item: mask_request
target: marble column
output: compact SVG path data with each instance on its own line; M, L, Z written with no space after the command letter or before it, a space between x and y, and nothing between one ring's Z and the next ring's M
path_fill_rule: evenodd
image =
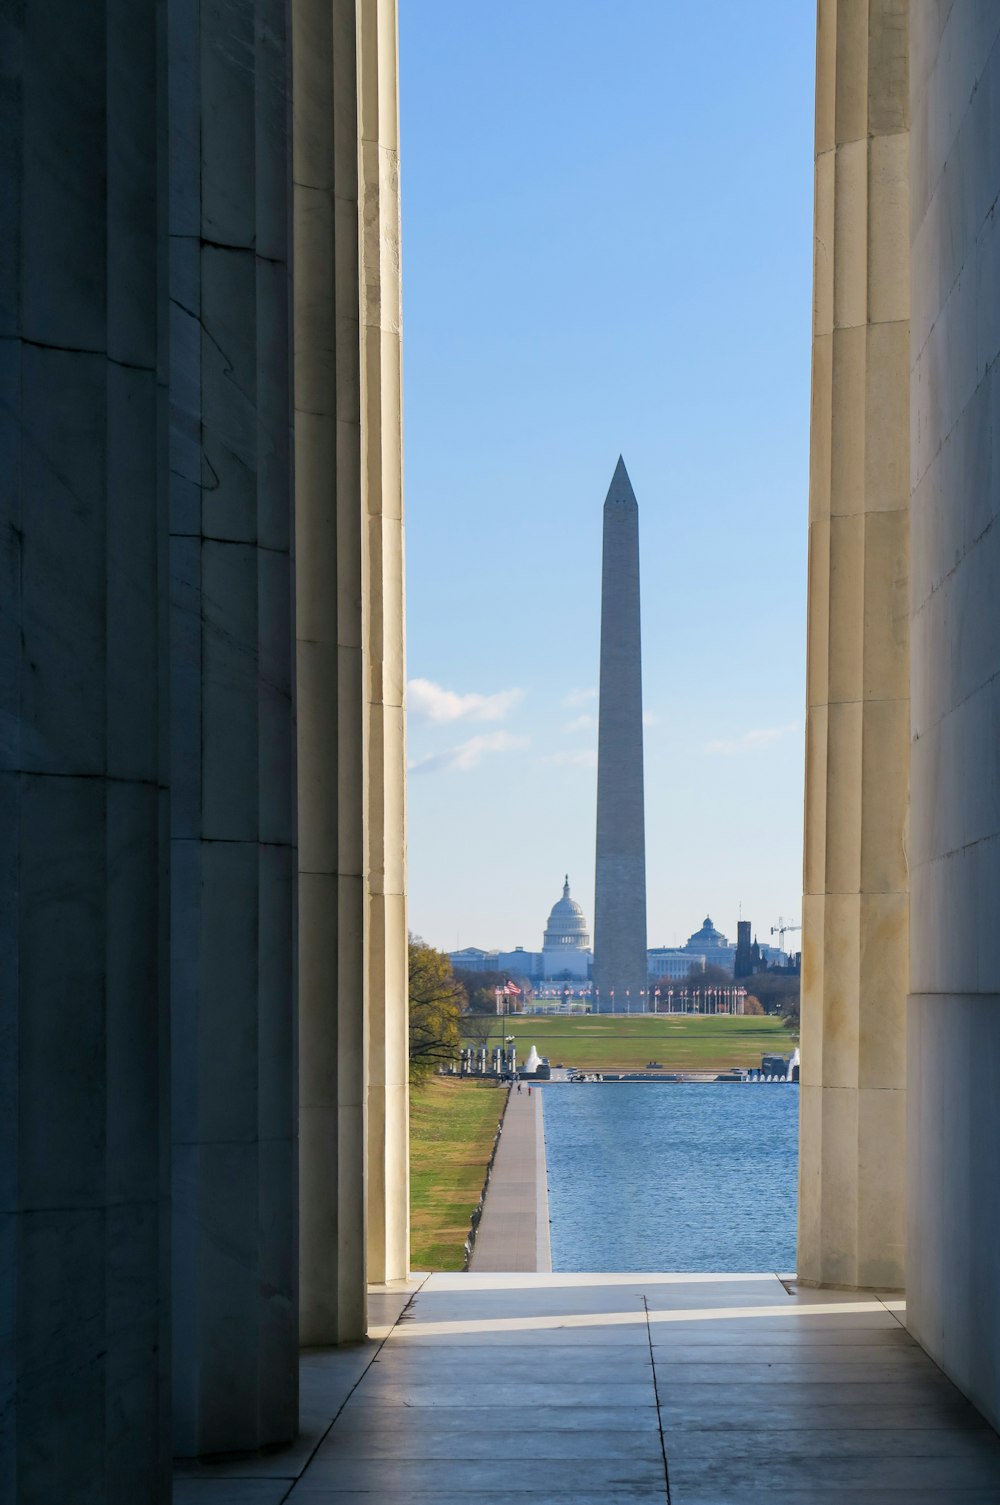
M251 1449L290 1440L297 1430L297 1166L294 789L288 235L290 209L289 50L284 0L229 0L226 4L169 5L170 206L171 860L173 1148L174 1442L180 1456Z
M406 1278L409 1265L408 1062L407 945L405 890L405 786L403 544L401 418L401 313L397 24L395 0L358 0L358 80L361 192L361 457L364 593L364 695L367 706L366 787L368 901L368 1186L368 1275L375 1282Z
M366 784L363 597L365 593L361 472L361 347L359 267L359 176L356 2L349 0L294 0L294 211L298 786L299 790L300 1138L300 1333L303 1344L329 1344L363 1337L366 1329L366 1245L365 1240L367 917L365 790Z
M908 1021L908 1323L920 1342L993 1423L1000 1427L1000 1205L996 1193L996 1157L1000 1131L1000 928L996 922L1000 887L1000 429L1000 237L995 208L1000 189L1000 8L961 1L951 6L911 7L912 170L911 175L912 690L910 995Z
M366 1278L391 1278L408 1270L407 1048L404 823L403 661L399 269L395 6L384 2L296 0L294 74L296 483L300 874L301 1250L301 1337L306 1344L341 1341L364 1333Z
M167 1059L165 693L166 513L163 374L158 368L162 278L162 54L157 6L72 6L28 0L4 10L0 250L0 994L0 1499L30 1505L63 1501L168 1501Z
M908 591L908 113L906 0L821 0L818 6L813 349L810 508L798 1274L805 1283L856 1288L902 1286L904 1275L905 1203L905 1002L907 987Z

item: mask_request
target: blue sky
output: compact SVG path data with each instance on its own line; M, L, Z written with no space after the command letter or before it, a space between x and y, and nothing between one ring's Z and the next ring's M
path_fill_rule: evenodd
M640 508L649 944L681 942L708 914L733 937L740 904L761 931L800 912L811 261L814 6L807 0L698 4L693 0L400 0L404 317L404 415L408 574L410 926L432 943L535 948L564 873L592 919L601 510L619 452L624 455Z

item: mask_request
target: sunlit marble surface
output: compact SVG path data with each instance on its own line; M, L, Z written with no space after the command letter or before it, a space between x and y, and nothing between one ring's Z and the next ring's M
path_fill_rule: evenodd
M899 1298L801 1290L775 1275L482 1274L437 1275L373 1298L373 1337L365 1346L306 1354L303 1367L304 1432L295 1449L188 1470L178 1478L174 1505L355 1505L376 1499L394 1505L484 1499L492 1505L523 1500L622 1505L627 1501L735 1505L767 1499L774 1505L875 1505L1000 1505L1000 1440L907 1334Z

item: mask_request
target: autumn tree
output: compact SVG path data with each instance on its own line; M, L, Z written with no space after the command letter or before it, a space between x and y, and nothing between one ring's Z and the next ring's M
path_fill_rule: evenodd
M466 1003L465 988L455 979L449 957L425 943L421 938L410 935L409 942L409 1062L411 1079L417 1079L454 1060L460 1046L459 1020Z

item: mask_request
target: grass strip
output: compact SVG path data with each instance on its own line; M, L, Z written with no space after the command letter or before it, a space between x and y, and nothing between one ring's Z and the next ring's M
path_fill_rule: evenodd
M762 1053L791 1054L797 1042L778 1016L671 1016L667 1015L603 1016L509 1016L495 1021L490 1046L498 1044L503 1034L516 1036L519 1060L523 1063L532 1044L553 1063L588 1070L642 1070L653 1059L669 1070L721 1071L736 1067L759 1068Z
M507 1094L490 1083L433 1077L411 1089L410 1108L411 1265L414 1270L461 1270L464 1265L464 1247L472 1214L480 1196L493 1143Z

